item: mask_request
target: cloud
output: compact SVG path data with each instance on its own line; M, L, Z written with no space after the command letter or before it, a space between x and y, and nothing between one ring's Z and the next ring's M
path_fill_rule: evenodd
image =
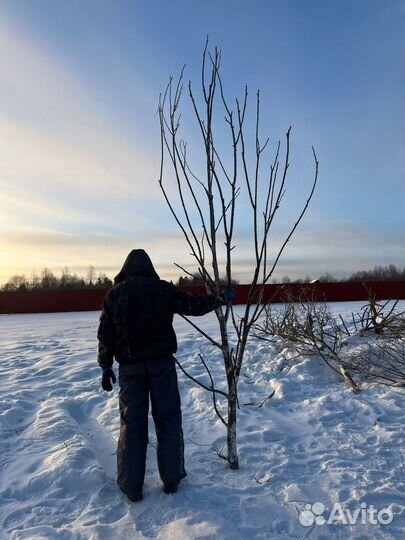
M175 262L193 273L197 268L181 233L167 230L150 234L141 230L136 234L123 234L104 232L88 234L21 227L5 233L0 249L4 265L0 274L0 281L5 282L11 274L38 271L47 266L58 272L67 265L71 270L83 274L88 265L94 265L97 271L107 272L111 276L118 271L130 250L134 248L145 248L150 255L159 274L165 279L176 279L182 272L175 266ZM405 256L397 249L402 231L372 230L359 226L350 226L345 223L334 222L319 227L315 224L302 227L288 244L273 275L277 280L286 275L293 279L309 276L316 277L328 271L338 277L344 277L355 271L370 268L378 264L386 265L392 263L403 266L405 262ZM241 283L249 283L253 274L254 265L252 240L247 234L235 237L236 244L233 269L234 275ZM270 239L268 255L269 266L277 254L283 238L278 232ZM222 273L226 274L223 257L221 263Z
M308 274L314 277L329 272L338 277L346 276L354 271L371 268L377 265L397 264L401 266L405 264L405 255L397 248L404 240L402 231L394 226L376 227L372 228L367 226L335 221L336 222L313 223L309 226L303 226L297 233L287 248L278 268L278 275L288 274L292 277L303 277Z
M100 222L104 215L108 219L111 206L119 207L121 202L144 200L146 186L149 200L161 196L156 182L159 164L154 151L140 137L131 139L108 117L102 103L94 99L94 89L55 55L27 35L2 13L0 21L0 60L2 67L0 74L0 167L1 195L7 204L17 195L24 203L9 208L12 219L18 217L12 215L18 212L22 220L26 223L27 202L32 200L32 210L39 214L43 206L42 221L59 216L62 223L72 213L75 220L88 221L88 214L98 214Z
M20 227L5 231L2 236L0 244L0 256L2 263L0 270L0 282L6 282L11 275L18 273L24 273L29 275L34 271L41 271L45 266L57 272L67 266L73 271L81 273L90 265L95 266L96 270L100 272L116 273L122 265L129 251L135 248L143 248L147 250L164 278L171 279L177 277L179 273L173 263L176 258L175 253L187 253L183 239L180 234L161 231L159 234L149 234L144 230L139 230L133 234L121 234L108 232L92 233L68 233L52 229L29 227Z
M164 207L157 181L159 161L153 148L149 148L140 131L139 136L128 137L125 127L111 120L102 103L95 98L98 94L88 81L83 79L59 57L25 32L9 17L1 11L0 24L0 184L0 227L1 281L5 280L16 271L30 272L34 268L71 266L78 267L93 264L100 266L112 266L111 260L118 265L123 253L147 236L154 236L162 225L151 210L157 200Z
M16 271L27 272L48 266L56 270L66 266L79 272L91 264L101 271L116 272L130 249L141 246L147 249L163 277L177 277L181 272L172 265L175 261L191 270L195 268L186 243L177 229L158 189L159 145L150 147L140 125L129 129L114 117L114 111L108 110L93 79L80 76L76 67L35 39L5 14L0 6L0 202L0 229L1 281ZM321 123L308 124L309 108L298 101L293 112L304 111L298 119L297 139L294 143L294 164L292 168L291 203L285 206L271 236L270 260L282 241L282 227L302 195L306 195L313 169L312 157L306 141L320 141L321 179L308 218L288 245L281 259L275 275L289 274L292 278L329 271L338 275L379 264L403 264L404 258L399 248L403 243L403 234L386 225L367 227L343 222L344 215L350 220L359 207L370 220L370 190L378 194L373 200L377 206L393 208L395 190L383 189L368 173L374 162L369 162L371 129L359 136L357 130L348 142L344 135L350 119L341 120L338 112L330 112L326 137ZM251 238L244 232L251 222L242 208L237 228L241 231L235 251L235 277L246 283L251 278L253 247ZM361 167L353 176L353 180L344 180L351 164L335 157L346 153L341 149L350 146L353 137L358 139L364 151ZM293 113L282 101L282 108L276 116L276 124ZM385 215L372 220L387 224ZM313 214L323 216L322 223L313 218ZM397 172L404 164L398 156ZM368 127L370 115L365 115L364 124ZM316 136L308 136L307 124ZM171 193L174 188L168 179L167 186ZM328 222L334 214L340 221ZM381 204L384 195L390 204ZM134 95L134 105L142 107ZM145 82L141 92L149 91Z

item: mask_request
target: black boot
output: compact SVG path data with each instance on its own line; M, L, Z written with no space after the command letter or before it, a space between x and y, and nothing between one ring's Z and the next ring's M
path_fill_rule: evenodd
M168 494L172 494L176 493L178 488L178 484L164 484L163 489L164 493Z
M143 498L143 494L140 492L137 493L127 494L127 497L133 502L137 502L142 500Z
M133 491L129 489L124 489L120 486L119 486L121 490L128 498L130 500L133 502L137 502L142 500L143 498L143 496L142 491Z

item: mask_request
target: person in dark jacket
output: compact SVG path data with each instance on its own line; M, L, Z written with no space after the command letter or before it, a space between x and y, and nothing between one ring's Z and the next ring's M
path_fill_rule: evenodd
M119 365L119 385L120 433L117 451L117 482L122 491L133 501L141 500L145 473L145 465L148 440L148 411L150 398L157 439L157 459L159 472L165 493L176 493L180 480L186 476L184 464L184 448L181 411L174 354L177 349L177 340L172 324L174 314L198 316L205 314L222 305L223 299L211 295L203 296L190 295L177 289L174 285L159 278L149 257L143 249L137 249L130 252L121 270L115 278L113 288L106 294L98 328L98 363L103 370L102 383L103 390L110 391L116 380L112 367L114 357Z

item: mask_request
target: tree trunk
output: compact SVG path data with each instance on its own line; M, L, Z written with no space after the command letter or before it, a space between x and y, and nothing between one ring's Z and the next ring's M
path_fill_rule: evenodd
M228 384L229 391L228 404L228 414L227 437L227 459L229 463L230 468L234 470L238 469L239 467L237 448L236 422L237 416L237 403L236 384L233 377Z

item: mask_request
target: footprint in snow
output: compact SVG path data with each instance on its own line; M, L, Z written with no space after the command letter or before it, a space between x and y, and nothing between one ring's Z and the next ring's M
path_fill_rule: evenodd
M80 429L80 433L84 436L89 447L93 450L97 460L109 478L115 481L116 477L116 442L100 423L88 413L84 411L79 401L70 401L66 404L66 408L71 417L78 425Z

